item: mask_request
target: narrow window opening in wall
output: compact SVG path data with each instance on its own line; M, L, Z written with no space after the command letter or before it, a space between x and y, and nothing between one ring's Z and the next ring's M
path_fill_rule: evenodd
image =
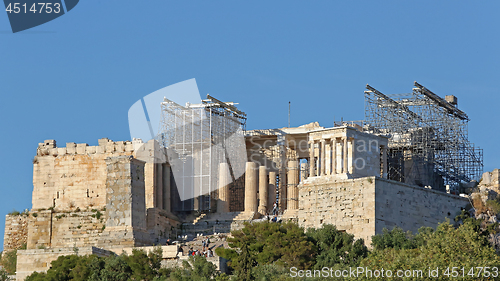
M321 225L323 223L323 219L321 219L320 222Z
M59 192L57 192L57 199L59 199Z
M87 189L87 197L89 197L89 189Z

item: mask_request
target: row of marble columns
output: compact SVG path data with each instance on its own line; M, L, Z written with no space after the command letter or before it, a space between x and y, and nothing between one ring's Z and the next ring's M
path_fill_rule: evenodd
M145 175L146 195L147 193L146 202L146 208L156 208L163 209L167 211L171 211L171 207L170 198L171 193L170 188L171 174L170 165L163 163L145 163Z
M310 176L319 176L346 173L354 173L354 167L353 162L355 158L355 143L354 138L343 137L343 138L324 139L317 141L309 141L310 148L309 149L310 156L309 157L309 172ZM315 160L315 144L319 142L319 156L316 162ZM337 148L339 145L341 154L339 158Z
M245 185L244 212L258 212L263 215L272 211L276 200L276 172L272 171L268 172L267 166L258 166L258 164L253 162L246 162ZM231 182L228 163L221 163L219 167L219 187L218 191L219 195L217 203L217 212L223 213L230 211L229 206L229 186ZM287 200L286 200L288 209L298 209L298 187L300 170L298 161L288 161L288 168Z

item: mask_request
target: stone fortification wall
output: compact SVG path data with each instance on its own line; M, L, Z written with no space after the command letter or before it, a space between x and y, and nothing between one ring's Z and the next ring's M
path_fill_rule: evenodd
M499 169L495 169L491 172L487 172L483 173L481 181L480 180L480 185L485 186L497 192L498 193L500 193L500 171Z
M51 262L62 256L76 254L82 256L95 254L102 257L112 255L112 252L93 247L72 247L68 248L46 249L19 250L17 259L16 276L16 281L23 281L28 276L34 272L46 272L50 268Z
M179 221L168 212L157 208L148 208L147 211L147 228L151 237L151 241L155 244L159 244L164 245L168 239L175 240L180 233L178 229L180 224Z
M151 238L146 230L146 216L144 170L144 162L136 159L131 156L119 156L105 159L106 168L105 193L105 206L95 209L88 207L82 210L77 206L73 211L60 211L55 208L47 210L33 210L28 220L28 239L27 243L28 249L36 249L42 247L102 246L109 247L114 245L123 246L151 245Z
M397 225L405 230L409 230L415 233L421 226L426 226L435 228L438 224L448 219L452 220L460 213L461 209L466 207L470 200L466 198L430 189L409 185L399 182L383 179L376 179L375 183L375 193L376 233L381 233L383 228L392 229Z
M382 233L383 228L391 229L396 226L415 232L422 226L435 227L448 218L452 220L469 202L466 198L420 187L408 185L403 183L376 177L369 177L356 179L340 180L325 177L307 180L299 186L299 204L298 223L304 227L319 227L325 223L336 225L338 229L354 234L356 238L363 238L369 246L372 235Z
M16 249L18 249L27 243L28 223L29 215L21 214L19 215L6 215L5 220L4 245L3 246L4 252Z
M324 224L334 224L339 229L354 234L356 238L362 238L366 241L370 241L371 236L375 234L375 182L374 177L367 178L340 180L324 177L319 177L306 180L303 184L299 185L299 203L298 222L300 226L307 228L313 227L317 228Z
M95 208L106 207L106 186L107 172L105 159L109 157L132 156L147 163L145 169L146 207L151 208L158 207L170 211L170 189L169 167L166 163L165 155L158 143L153 140L144 143L140 140L115 142L106 138L98 140L99 146L89 146L85 143L79 144L67 143L65 147L57 147L55 140L47 140L39 145L34 159L32 208L35 210L53 208L58 211L74 210L76 208L84 209L88 207Z
M50 210L36 212L32 212L29 218L27 249L33 249L55 247L72 247L97 246L101 235L105 229L106 213L104 210L96 210L92 210L69 212L53 212Z
M38 145L37 154L34 159L33 181L34 187L33 191L32 204L32 209L47 209L52 207L56 210L70 210L78 207L83 210L88 207L97 208L105 207L106 203L106 158L124 155L133 155L135 150L143 145L142 141L114 142L105 138L99 140L99 146L89 146L85 144L66 143L66 147L56 147L55 140L48 140Z
M144 178L144 171L145 163L130 156L120 156L106 159L108 177L106 183L106 228L102 235L100 243L103 245L138 246L151 245L151 238L147 232L146 223L145 187Z

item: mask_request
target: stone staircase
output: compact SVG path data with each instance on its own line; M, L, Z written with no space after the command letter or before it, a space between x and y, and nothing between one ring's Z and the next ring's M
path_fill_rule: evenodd
M213 213L203 214L193 219L192 222L188 222L182 224L182 235L190 235L195 238L197 234L210 235L216 233L228 233L233 230L240 229L244 226L244 222L253 220L259 218L259 214L251 212L230 212L226 213ZM189 216L187 219L189 221Z

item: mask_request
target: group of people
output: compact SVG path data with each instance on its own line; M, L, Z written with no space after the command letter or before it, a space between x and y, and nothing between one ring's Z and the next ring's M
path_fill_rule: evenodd
M214 255L213 251L209 248L210 243L210 239L208 238L202 240L202 251L197 250L193 250L193 249L191 246L188 252L188 256L203 256L207 258L209 257L213 257ZM179 247L179 250L177 250L181 253L184 253L182 247Z
M188 252L188 255L191 256L204 256L205 258L212 257L213 257L213 253L211 249L209 248L203 248L203 250L201 251L197 250L193 250L192 246Z

